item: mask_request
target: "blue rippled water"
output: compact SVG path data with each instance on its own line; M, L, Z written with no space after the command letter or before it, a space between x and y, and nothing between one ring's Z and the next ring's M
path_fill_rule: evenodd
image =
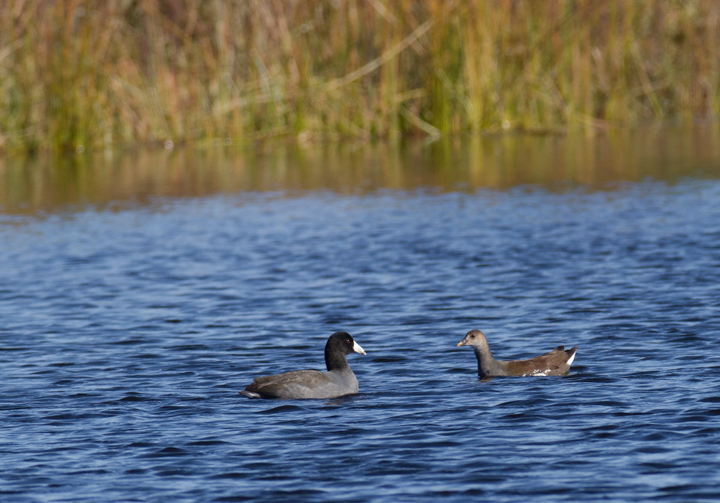
M4 216L0 225L0 500L5 501L375 501L698 501L720 499L720 180L686 180L676 184L648 181L601 190L553 192L538 188L439 193L429 190L376 192L365 195L253 193L184 199L156 199L153 204L116 210L91 208L36 216ZM349 331L368 353L348 357L360 383L360 394L339 399L300 401L248 400L237 393L256 376L303 368L322 368L324 340L337 329ZM580 347L570 375L557 378L502 378L480 383L472 350L454 346L471 328L483 329L497 358L530 357L560 345Z

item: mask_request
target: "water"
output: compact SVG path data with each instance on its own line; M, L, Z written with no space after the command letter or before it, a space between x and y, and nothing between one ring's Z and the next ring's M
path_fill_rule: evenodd
M6 200L0 226L0 500L5 501L440 501L699 501L720 499L720 336L720 162L673 159L676 170L584 182L564 174L518 185L473 183L463 165L452 170L437 157L426 161L448 176L421 165L420 175L396 186L380 175L358 192L350 182L307 183L241 190L225 186L172 192L167 181L141 194L111 192L106 200L87 200L92 190L73 184L58 198ZM324 340L336 330L348 330L369 354L348 357L361 385L358 395L330 400L288 401L249 400L236 393L256 376L303 368L322 368ZM503 378L480 383L472 350L454 346L470 328L483 329L497 358L530 357L560 345L580 347L570 375L557 378Z

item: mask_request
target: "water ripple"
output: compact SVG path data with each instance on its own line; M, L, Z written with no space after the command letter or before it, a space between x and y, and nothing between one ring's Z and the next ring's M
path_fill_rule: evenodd
M0 262L4 264L0 285L0 336L1 500L6 501L393 501L598 501L657 500L682 502L716 498L720 467L714 447L720 439L720 348L718 310L720 306L720 182L688 180L673 186L648 181L605 193L521 191L436 194L423 191L340 196L320 192L284 199L251 194L161 202L162 209L90 210L0 227ZM348 357L362 387L357 395L328 400L286 401L248 400L237 393L256 376L302 368L322 368L324 340L335 330L349 330L369 354ZM483 328L497 357L520 358L547 351L560 344L581 346L570 376L559 378L501 378L479 382L473 352L454 346L470 328Z

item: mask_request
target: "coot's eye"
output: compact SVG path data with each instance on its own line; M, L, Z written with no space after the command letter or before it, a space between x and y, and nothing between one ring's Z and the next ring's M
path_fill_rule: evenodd
M346 343L349 344L352 342L348 339L346 339Z

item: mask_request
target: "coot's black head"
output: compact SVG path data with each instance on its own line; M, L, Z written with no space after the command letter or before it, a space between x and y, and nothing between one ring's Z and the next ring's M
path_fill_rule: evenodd
M346 332L336 332L329 337L325 349L325 355L326 365L328 370L338 370L347 367L346 355L355 352L364 355L366 354L362 347L354 341L353 337Z
M326 348L346 355L355 352L365 355L366 354L360 345L356 343L351 335L346 332L336 332L329 337Z

